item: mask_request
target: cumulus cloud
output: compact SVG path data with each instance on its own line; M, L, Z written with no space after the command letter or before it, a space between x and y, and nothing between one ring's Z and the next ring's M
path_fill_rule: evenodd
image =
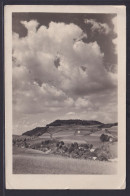
M32 20L28 22L26 21L21 21L21 25L22 23L26 28L27 29L29 34L31 35L31 33L35 33L36 32L36 28L37 28L39 24L36 20Z
M117 33L117 17L114 17L112 20L113 25L113 29L114 33Z
M14 113L35 114L44 113L48 114L48 112L54 113L61 116L66 112L69 115L70 110L75 113L86 111L91 111L99 107L98 101L93 102L93 96L111 92L111 90L116 88L117 84L117 75L107 71L103 64L103 57L104 55L101 51L99 46L95 40L95 42L85 43L81 39L87 36L80 27L72 23L68 24L62 23L50 22L49 27L43 26L39 26L38 22L34 20L31 21L21 21L22 25L26 28L28 32L26 37L20 38L18 34L14 33L13 36L13 93ZM93 23L93 30L100 29L100 32L108 33L109 30L106 24L95 24L95 21L91 20L87 22Z
M113 27L113 31L116 35L117 33L117 17L115 17L112 19ZM112 41L115 46L115 53L117 53L117 35Z
M67 115L75 115L75 112L69 112L67 113L65 114Z
M84 22L86 24L90 24L92 27L91 28L93 32L96 31L102 34L108 34L110 32L110 28L106 23L102 23L95 21L97 20L91 19L85 19Z

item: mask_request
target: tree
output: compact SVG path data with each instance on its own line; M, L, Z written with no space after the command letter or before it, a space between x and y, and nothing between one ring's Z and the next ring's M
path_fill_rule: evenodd
M92 149L93 147L92 143L91 145L90 143L89 148Z
M14 138L13 140L13 145L17 144L16 143L16 140Z
M64 142L63 141L59 142L62 144L60 145L64 145Z
M74 142L74 148L77 149L78 147L78 143L76 142Z
M100 137L100 140L103 142L105 142L109 141L109 136L104 134L103 133Z
M105 134L103 134L100 136L100 140L103 142L105 142Z

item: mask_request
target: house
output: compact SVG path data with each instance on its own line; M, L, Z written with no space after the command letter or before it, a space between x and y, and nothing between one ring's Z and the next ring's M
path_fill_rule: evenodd
M92 148L91 150L90 148L90 152L94 152L96 150Z

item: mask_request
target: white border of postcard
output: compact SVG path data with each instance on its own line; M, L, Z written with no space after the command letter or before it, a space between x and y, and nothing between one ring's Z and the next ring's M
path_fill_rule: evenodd
M126 40L126 6L82 6L78 5L73 6L69 5L65 6L33 5L6 5L4 10L5 12L4 18L5 44L5 158L6 180L6 188L9 189L124 189L126 180L126 102ZM118 173L115 175L32 175L21 175L12 173L12 110L12 12L45 12L72 13L117 13L118 41L118 127Z

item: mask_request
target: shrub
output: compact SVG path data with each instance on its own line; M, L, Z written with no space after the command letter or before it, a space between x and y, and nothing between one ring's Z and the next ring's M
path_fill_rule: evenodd
M72 142L71 147L74 148L74 144Z
M81 144L82 145L79 145L85 149L89 149L89 144Z
M109 141L109 136L104 134L103 133L100 137L100 140L103 142L105 142Z
M109 145L103 145L101 146L100 147L100 148L95 149L94 154L99 160L104 161L104 160L107 161L111 156L110 150L109 149Z
M63 146L62 148L64 151L65 152L69 151L68 150L67 146Z
M25 140L24 144L25 148L28 148L28 145Z
M92 149L93 145L91 144L90 143L89 148Z
M98 160L103 161L107 161L108 160L108 156L106 152L102 152L100 155L99 157L98 155Z
M74 148L77 149L78 147L78 143L76 141L74 144Z
M47 145L51 142L49 140L45 140L45 144Z
M13 140L13 145L17 144L16 143L16 140L14 138Z
M64 145L64 142L62 141L59 143L62 145Z
M56 145L58 148L60 143L58 142L57 142Z
M74 149L73 145L71 145L68 151L69 151L70 154Z

